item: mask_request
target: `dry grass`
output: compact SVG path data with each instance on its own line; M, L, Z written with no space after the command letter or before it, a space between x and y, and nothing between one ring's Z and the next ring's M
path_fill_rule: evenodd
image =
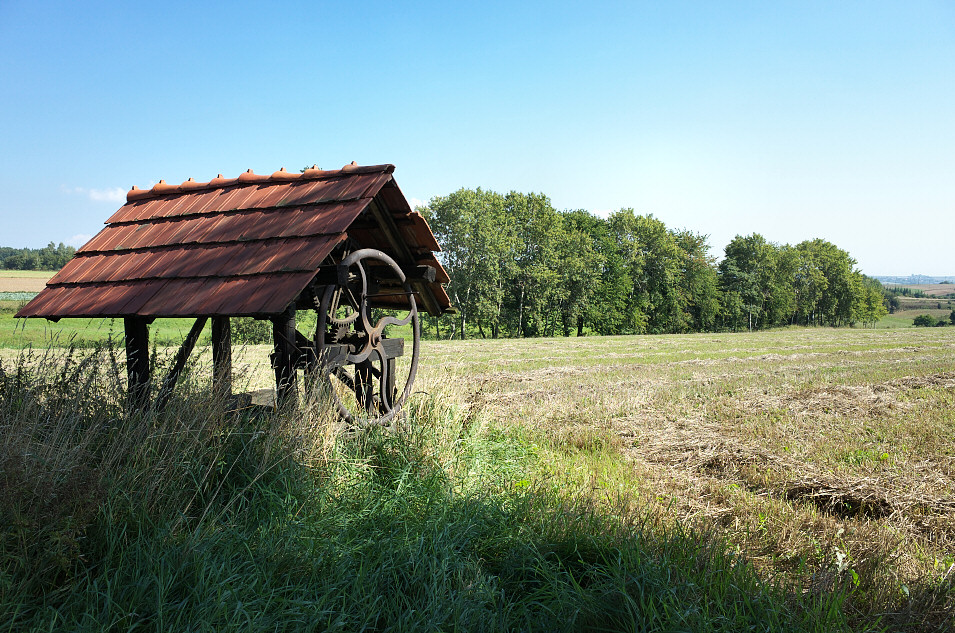
M950 630L955 612L955 328L864 330L819 328L757 333L485 341L425 342L416 390L449 395L493 424L524 426L537 439L553 477L574 486L584 479L595 499L621 500L663 522L684 522L719 534L770 577L795 582L816 593L849 583L856 587L849 605L865 620L880 616L886 624L923 630ZM270 385L267 345L236 350L235 361L250 389Z
M44 288L47 282L55 273L47 271L2 271L7 274L0 275L0 292L39 292Z
M432 344L427 351L423 382L457 383L469 403L502 421L530 426L557 446L584 447L596 436L620 449L627 465L598 487L605 494L623 485L660 515L717 529L773 577L800 574L798 566L810 560L820 581L819 569L832 569L828 584L845 577L857 585L859 609L885 609L888 623L916 612L930 624L953 625L955 556L955 328L921 330L790 330L770 333L518 341L478 341Z
M897 285L889 284L884 284L890 288L908 288L912 290L921 291L928 296L933 297L940 297L955 293L955 284L901 284Z

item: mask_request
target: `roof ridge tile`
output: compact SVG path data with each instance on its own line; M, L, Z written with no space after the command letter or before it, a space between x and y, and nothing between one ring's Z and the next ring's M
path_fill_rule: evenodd
M251 168L234 178L224 178L221 173L215 178L207 182L198 182L191 177L179 185L171 185L162 180L150 189L140 189L134 185L127 194L127 203L154 198L159 196L222 188L236 184L276 184L297 181L318 180L360 174L378 172L390 174L394 172L394 165L388 164L362 166L353 161L338 170L322 170L315 165L298 173L286 171L284 167L268 176L261 174L255 174Z

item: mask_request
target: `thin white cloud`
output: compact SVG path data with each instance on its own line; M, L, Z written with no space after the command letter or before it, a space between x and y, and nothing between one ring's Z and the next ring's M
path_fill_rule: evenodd
M419 207L427 206L427 202L413 197L407 199L412 209Z
M126 191L120 187L115 187L107 189L89 189L89 198L94 201L125 202L126 200Z
M78 248L82 246L92 238L92 235L79 233L73 236L66 240L64 244Z
M79 187L70 188L64 187L64 189L67 193L84 196L95 202L110 202L114 203L126 201L126 190L120 187L115 187L103 189Z

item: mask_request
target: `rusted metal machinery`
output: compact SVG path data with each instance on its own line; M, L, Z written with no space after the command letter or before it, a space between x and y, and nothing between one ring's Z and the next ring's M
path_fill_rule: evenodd
M277 319L279 332L272 358L280 399L287 399L296 382L294 371L301 368L305 375L304 383L312 389L319 385L344 421L362 426L381 425L391 421L411 394L420 356L421 323L411 279L434 282L436 271L432 266L421 266L407 275L389 255L380 250L367 248L350 251L347 247L326 260L310 291L310 299L317 314L315 334L310 340L299 332L286 315ZM388 330L393 327L404 328L410 339L400 336L388 338ZM406 356L406 345L411 342L404 372L397 372L398 359ZM395 298L408 302L404 308L395 310Z
M407 278L396 262L384 252L374 249L360 249L349 254L337 266L338 280L324 287L321 298L317 301L318 317L314 342L318 367L341 417L347 421L355 421L355 413L349 410L340 397L341 387L354 395L364 422L387 423L409 398L417 370L420 350L421 326L413 291ZM410 364L400 390L396 377L397 359L404 355L405 338L387 338L386 329L390 326L404 326L411 325L411 345ZM408 300L407 312L400 316L388 314L372 319L372 313L376 300L387 296L400 296ZM425 277L434 280L434 268L422 267ZM371 267L373 261L381 262L385 267Z
M207 321L212 320L213 389L231 395L231 317L245 316L271 320L274 346L271 356L279 402L296 397L301 369L308 388L322 388L343 420L363 427L391 422L410 396L419 361L421 332L420 310L435 316L454 311L442 286L449 278L433 254L440 249L423 217L411 208L393 180L393 165L361 167L353 163L339 170L305 169L301 174L280 170L267 177L248 171L236 178L168 185L163 181L148 190L131 189L126 202L106 224L17 316L56 319L74 317L111 317L124 319L130 406L164 408ZM149 324L157 317L192 317L196 318L154 400L149 353ZM296 328L296 312L315 309L317 325L313 334L305 335Z

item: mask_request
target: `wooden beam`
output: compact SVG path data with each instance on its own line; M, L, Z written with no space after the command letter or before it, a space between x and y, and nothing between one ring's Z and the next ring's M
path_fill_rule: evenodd
M229 398L232 394L231 322L229 316L213 316L212 321L212 337L213 371L212 383L214 392L222 397Z
M368 207L378 223L384 235L397 259L400 266L411 266L415 264L414 256L407 244L402 238L397 224L391 214L380 200L376 198L371 201Z
M435 282L436 278L436 268L426 265L416 265L414 266L401 266L402 272L410 283L421 281L429 283ZM392 281L397 282L397 276L392 268L386 265L381 265L377 266L368 266L369 273L373 278L385 281Z
M149 408L150 382L148 327L146 319L139 317L124 317L124 323L128 381L127 400L130 409L144 411Z
M297 389L295 369L297 358L295 312L294 302L284 313L272 318L274 348L272 356L276 382L277 400L279 404L286 402L297 396Z
M207 316L197 318L178 351L173 366L170 370L161 388L157 397L156 410L160 412L164 410L189 357L207 321Z
M378 223L394 253L398 264L405 270L411 270L417 266L414 254L401 236L400 230L395 220L382 201L377 197L372 200L368 207ZM442 311L431 291L429 283L421 279L409 278L409 283L422 299L426 310L433 315L440 315Z

